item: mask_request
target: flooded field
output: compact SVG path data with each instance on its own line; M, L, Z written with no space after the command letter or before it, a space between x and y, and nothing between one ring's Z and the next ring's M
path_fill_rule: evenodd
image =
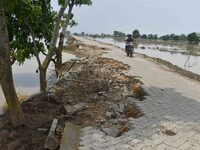
M180 43L179 43L175 45L171 44L154 43L144 42L145 41L138 43L137 47L134 51L141 54L145 54L151 57L159 58L163 60L169 61L171 63L180 67L184 69L192 72L198 74L200 74L200 56L193 56L186 53L190 53L190 51L186 48L190 48L190 46L181 45ZM116 45L122 48L126 47L124 41L120 40L115 40L112 38L95 38L95 40L99 41ZM192 49L191 47L191 51L195 51ZM196 54L199 54L197 51Z
M34 57L29 60L26 60L23 65L14 64L12 67L13 71L13 76L16 89L17 93L18 93L21 95L30 95L39 92L39 76L36 72L38 65L36 60L35 57ZM76 58L74 55L66 53L63 53L63 61L65 61ZM2 106L5 101L4 95L2 90L0 86L0 106ZM53 63L51 63L49 68L48 73L50 76L52 69L53 71L54 67ZM3 112L1 108L0 109L0 114L4 113ZM43 57L45 56L40 56Z

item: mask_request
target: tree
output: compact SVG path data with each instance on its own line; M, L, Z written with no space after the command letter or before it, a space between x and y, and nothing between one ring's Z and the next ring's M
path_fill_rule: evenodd
M46 84L47 86L46 77L46 71L53 54L54 54L52 48L50 47L54 44L51 39L53 37L52 35L54 23L53 20L53 13L51 9L50 0L43 0L32 3L31 2L30 0L24 0L25 4L23 6L21 3L15 7L17 7L14 12L8 14L9 30L10 28L9 33L13 34L12 40L10 41L11 45L11 49L13 58L22 64L24 60L25 62L25 58L29 58L33 56L35 56L38 63L39 74L40 80L40 91L44 92L45 94ZM39 56L41 52L46 55L44 62L42 62ZM47 48L48 50L48 54L45 53ZM59 26L58 29L59 31Z
M60 9L57 14L53 11L51 5L50 0L45 0L35 1L32 4L30 0L22 0L27 3L23 5L16 6L14 13L8 13L8 22L11 35L11 43L12 47L11 50L13 58L21 63L26 59L24 58L29 58L35 55L38 65L39 74L40 80L40 91L44 93L46 92L47 83L46 76L47 69L51 61L54 61L53 57L55 54L56 45L59 32L60 25L61 23L61 19L68 4L68 0L59 0ZM44 61L41 61L39 54L41 53L45 55Z
M199 42L199 38L195 32L188 34L187 39L189 42L194 43L198 43Z
M185 34L181 34L179 37L179 40L184 41L188 40L187 39L187 36Z
M179 36L174 34L170 34L169 37L170 40L175 40L175 41L179 40Z
M152 39L157 40L158 39L158 35L156 34L150 34L146 37L149 39Z
M159 38L165 41L170 40L170 35L163 35L165 36L162 36Z
M52 34L50 45L49 49L44 61L42 62L44 63L42 63L38 61L40 74L40 89L44 94L46 91L47 83L46 76L46 72L49 65L52 60L52 58L55 53L57 40L59 32L60 22L61 24L61 19L63 15L68 4L67 2L68 2L67 0L65 1L60 2L61 6L61 7L55 19L54 24L54 28Z
M15 126L18 126L24 123L24 117L22 109L18 100L14 85L13 78L12 74L11 61L9 53L9 42L7 26L6 22L5 11L5 3L3 3L3 0L1 0L0 3L0 83L2 88L8 105L11 123Z
M148 34L147 38L149 39L153 39L153 34Z
M147 39L147 35L145 34L144 33L141 37L141 38L146 39Z
M171 39L177 41L179 40L179 35L173 35L175 36Z
M126 37L126 34L120 31L114 31L113 34L114 37Z
M140 37L140 33L139 30L134 30L132 34L133 34L133 38L139 38Z
M61 74L60 75L62 63L62 53L64 41L65 33L67 29L68 25L73 26L77 24L73 19L73 15L72 12L74 5L79 6L86 5L90 5L92 4L91 0L68 0L68 13L66 14L64 24L62 28L62 32L60 33L60 37L59 46L56 51L56 57L55 68L57 77L59 77ZM83 33L82 31L82 35L85 35L84 31Z
M157 40L158 39L158 35L156 34L154 34L153 37L154 40Z

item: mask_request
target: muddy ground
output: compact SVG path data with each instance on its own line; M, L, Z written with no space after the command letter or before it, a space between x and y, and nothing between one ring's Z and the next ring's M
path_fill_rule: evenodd
M118 131L114 137L119 136L128 131L129 129L127 118L131 117L136 118L142 116L141 111L136 107L134 103L129 101L129 98L132 97L138 100L143 100L145 93L141 87L142 83L136 78L125 75L124 72L128 70L130 67L115 60L100 57L102 53L106 52L106 49L82 44L72 40L69 46L65 47L65 51L75 54L81 59L66 62L63 64L62 77L58 80L48 90L48 94L44 95L38 94L31 97L21 104L26 118L23 126L14 129L11 124L7 122L8 118L6 113L4 116L4 125L0 130L0 149L5 150L38 150L45 149L44 146L50 128L53 120L55 117L59 120L56 130L56 137L58 141L55 146L55 149L59 149L60 140L64 129L65 122L70 122L81 127L92 126L104 132L105 128L113 127L117 128Z

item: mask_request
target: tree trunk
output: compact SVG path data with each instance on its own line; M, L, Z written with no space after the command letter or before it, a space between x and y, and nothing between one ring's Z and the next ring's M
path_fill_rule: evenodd
M60 71L61 73L62 61L62 52L64 40L65 35L61 32L60 35L59 47L57 48L56 53L56 60L55 67L57 79L61 74Z
M62 27L62 32L60 33L60 37L59 46L56 51L56 61L55 65L56 75L58 77L60 77L60 75L62 64L62 53L64 41L66 31L69 24L70 19L70 15L71 15L74 4L74 0L69 6L68 15L64 24L63 29Z
M53 31L51 40L50 47L48 50L48 52L47 56L46 56L44 61L43 61L42 65L45 70L47 69L52 58L55 53L56 49L55 51L56 47L57 39L59 34L59 30L61 19L67 6L67 0L66 0L66 4L60 8L60 9L55 20L54 26L54 30Z
M14 86L13 78L12 73L11 62L9 54L9 43L7 27L5 18L4 7L3 1L1 0L0 3L0 83L4 93L9 110L11 123L15 126L19 126L19 125L23 124L24 120L24 116L19 102L17 96Z
M59 11L55 20L54 27L54 31L53 29L52 36L50 46L49 50L48 48L48 53L45 58L45 59L41 65L41 67L39 63L40 79L40 91L44 93L45 95L46 91L47 85L46 75L47 69L55 52L56 45L59 32L59 28L61 20L62 17L64 13L68 3L66 2L69 0L66 0L65 3L65 5L61 7Z
M39 71L40 83L40 91L44 93L42 94L46 94L47 83L46 76L46 69L45 69L41 67L39 67Z

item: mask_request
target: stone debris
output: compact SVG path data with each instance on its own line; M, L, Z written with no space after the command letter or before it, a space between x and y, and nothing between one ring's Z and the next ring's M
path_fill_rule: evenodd
M137 80L122 73L129 68L129 67L114 60L107 59L99 57L97 58L93 58L89 57L91 58L86 58L77 60L75 65L71 69L70 71L66 73L64 77L57 81L54 86L49 89L52 95L55 94L57 98L63 106L66 117L68 117L68 121L81 127L87 126L91 126L96 128L99 132L102 131L106 135L110 137L118 137L129 131L131 128L129 125L127 117L138 118L141 114L134 105L134 103L130 103L130 98L127 96L134 96L134 91L131 86L135 84L139 84L141 83Z
M71 123L67 122L65 125L65 126L61 142L60 146L60 150L77 150L79 146L79 141L80 131L79 127Z
M113 137L117 137L119 135L120 131L118 128L113 126L114 127L107 128L103 128L102 130L105 134Z
M38 128L37 131L43 132L47 132L49 130L45 128Z
M66 105L64 106L66 114L68 115L72 115L77 112L80 111L85 107L86 107L86 104L84 103L79 103L73 106L69 105Z
M51 127L47 138L45 143L44 148L52 150L56 149L58 146L58 139L57 139L55 131L56 131L56 127L58 123L58 119L54 119Z

